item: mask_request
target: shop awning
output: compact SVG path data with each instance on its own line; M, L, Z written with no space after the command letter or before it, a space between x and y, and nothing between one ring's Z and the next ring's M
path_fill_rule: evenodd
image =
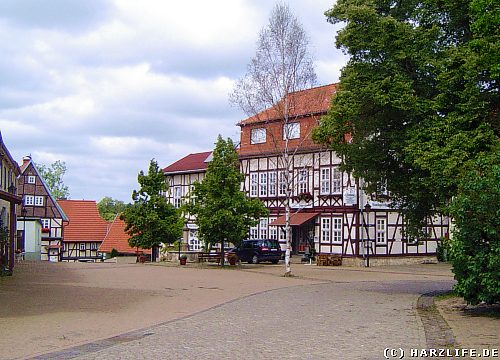
M319 213L294 213L290 215L290 225L293 226L299 226L313 219L319 215ZM271 226L284 226L285 224L285 215L281 215L283 216L279 216L276 220L269 224Z

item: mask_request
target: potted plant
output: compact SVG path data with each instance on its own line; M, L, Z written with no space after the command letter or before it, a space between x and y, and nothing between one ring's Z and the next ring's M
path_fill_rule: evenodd
M187 261L187 256L186 254L182 254L179 256L180 264L181 265L186 265Z

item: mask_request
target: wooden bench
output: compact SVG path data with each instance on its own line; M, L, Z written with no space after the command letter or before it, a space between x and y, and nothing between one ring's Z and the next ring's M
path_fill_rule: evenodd
M220 259L221 259L220 253L198 253L198 262L206 261L211 262L209 261L220 263Z

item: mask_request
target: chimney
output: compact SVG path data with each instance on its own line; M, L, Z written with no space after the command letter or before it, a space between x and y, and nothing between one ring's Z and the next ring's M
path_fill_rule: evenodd
M32 156L28 155L24 157L23 158L23 165L26 165L30 160L31 162L31 157Z

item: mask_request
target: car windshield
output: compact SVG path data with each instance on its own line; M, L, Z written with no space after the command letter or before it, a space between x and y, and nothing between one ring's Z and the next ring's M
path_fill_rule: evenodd
M273 249L278 249L280 247L278 242L277 241L267 240L262 240L261 244L259 245Z

